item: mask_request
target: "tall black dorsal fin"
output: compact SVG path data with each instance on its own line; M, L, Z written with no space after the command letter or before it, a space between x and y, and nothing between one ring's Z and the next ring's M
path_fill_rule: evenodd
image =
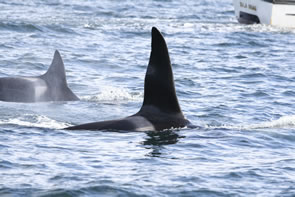
M152 42L150 58L145 78L144 93L144 100L143 105L141 109L141 113L145 108L145 106L152 106L158 109L163 112L174 113L181 113L181 109L179 105L175 90L173 75L170 59L167 46L165 41L163 37L156 27L152 27Z
M56 50L54 54L53 60L48 70L42 77L50 84L54 86L67 86L64 64L60 54L58 50Z

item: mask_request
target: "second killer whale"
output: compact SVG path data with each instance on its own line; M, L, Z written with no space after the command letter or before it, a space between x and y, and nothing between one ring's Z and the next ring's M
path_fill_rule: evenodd
M141 109L135 114L122 119L103 121L84 124L79 125L66 128L68 130L105 130L128 131L159 131L174 128L182 128L188 126L193 126L184 116L181 109L176 95L172 69L168 49L165 41L162 35L154 26L152 29L152 41L150 58L146 73L144 87L144 100Z
M31 77L8 77L0 78L0 101L11 102L33 103L36 102L61 101L76 101L80 99L71 91L67 84L65 71L64 64L59 52L56 49L53 60L47 72L41 76Z

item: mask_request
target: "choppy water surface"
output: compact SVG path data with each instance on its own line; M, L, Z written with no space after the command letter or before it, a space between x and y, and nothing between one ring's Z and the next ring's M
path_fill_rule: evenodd
M75 102L24 104L0 102L0 196L294 196L295 188L295 30L258 25L245 26L236 23L233 7L230 0L177 0L145 1L128 0L76 1L41 0L21 1L0 1L0 77L11 76L32 76L44 73L51 62L55 48L59 50L65 62L69 87L83 100ZM141 107L143 92L143 81L150 51L150 33L152 26L158 27L166 38L173 66L177 94L184 113L189 120L202 128L142 133L126 133L66 131L61 129L70 125L127 116L136 112Z

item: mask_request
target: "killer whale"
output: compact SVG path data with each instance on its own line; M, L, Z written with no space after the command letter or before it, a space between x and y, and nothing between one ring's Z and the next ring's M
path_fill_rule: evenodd
M53 60L47 72L41 76L33 77L8 77L0 78L0 101L11 102L16 102L31 103L35 102L58 101L75 101L80 99L70 90L67 84L65 72L64 64L59 52L56 49Z
M64 128L68 130L109 130L132 131L157 131L174 128L180 128L191 125L190 123L184 116L179 105L175 90L173 75L168 49L165 41L162 35L155 26L152 29L152 42L150 58L146 73L144 87L144 100L141 109L135 114L122 119L96 122Z

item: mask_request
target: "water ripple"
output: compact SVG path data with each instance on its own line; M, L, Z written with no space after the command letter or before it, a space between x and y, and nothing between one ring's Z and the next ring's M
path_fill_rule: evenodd
M42 29L36 25L30 24L16 24L0 22L0 32L1 30L4 31L8 31L25 32L33 32L37 31L38 32L42 32Z

